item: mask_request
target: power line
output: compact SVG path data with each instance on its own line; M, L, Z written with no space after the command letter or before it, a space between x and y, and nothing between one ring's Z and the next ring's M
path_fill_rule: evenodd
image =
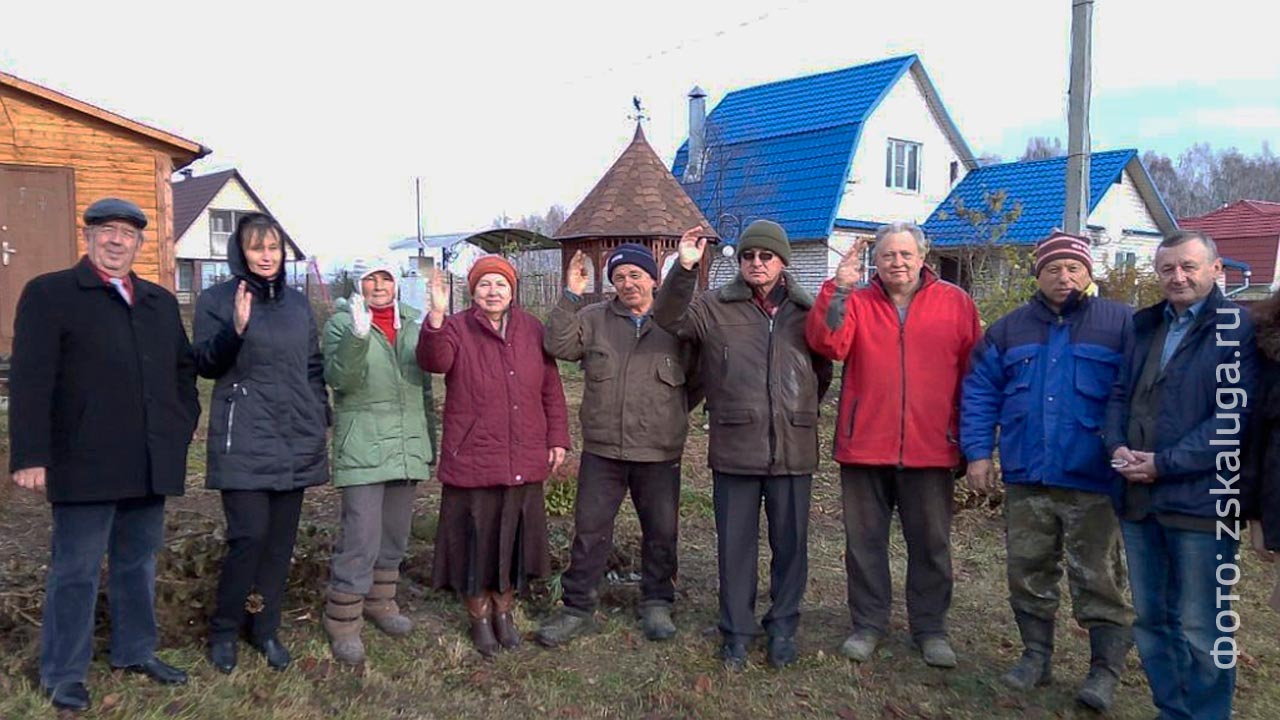
M598 72L586 74L564 82L562 86L571 86L579 83L604 77L625 69L630 69L680 53L707 40L715 40L750 27L762 24L810 3L814 0L794 0L791 2L763 12L753 17L701 34L687 37L673 44L626 63L611 65Z

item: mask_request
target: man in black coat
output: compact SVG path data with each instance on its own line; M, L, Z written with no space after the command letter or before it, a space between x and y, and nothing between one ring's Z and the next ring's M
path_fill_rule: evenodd
M108 553L112 667L143 674L162 684L185 684L186 674L155 657L157 634L154 613L155 557L162 545L164 498L184 493L187 449L200 413L190 346L172 293L130 272L148 220L132 202L110 198L93 203L84 214L87 254L72 268L35 277L25 286L17 305L11 373L10 463L15 483L30 490L45 490L52 507L52 540L42 627L41 684L57 708L79 711L90 706L85 681L92 653L94 615L102 557Z

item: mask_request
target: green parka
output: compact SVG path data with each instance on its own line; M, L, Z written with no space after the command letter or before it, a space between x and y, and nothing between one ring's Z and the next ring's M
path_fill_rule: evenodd
M332 474L336 488L400 480L426 480L430 474L430 465L436 461L439 432L434 410L430 375L419 368L415 357L420 328L420 312L401 304L401 324L394 347L375 325L363 339L354 335L352 314L345 300L339 300L335 312L325 325L323 344L325 381L332 390L335 410Z

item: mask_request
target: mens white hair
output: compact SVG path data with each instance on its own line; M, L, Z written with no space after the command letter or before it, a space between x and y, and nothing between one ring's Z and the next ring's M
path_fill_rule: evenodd
M930 247L930 243L920 227L916 223L899 221L881 225L875 232L872 254L873 258L878 256L882 241L888 236L903 233L910 234L915 240L921 257L927 255Z

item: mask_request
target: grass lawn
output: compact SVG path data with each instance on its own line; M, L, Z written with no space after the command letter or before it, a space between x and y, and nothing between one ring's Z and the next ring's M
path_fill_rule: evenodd
M770 670L757 649L746 673L727 674L718 662L715 538L700 411L694 415L684 468L676 640L660 644L646 642L634 621L639 555L639 525L628 506L620 516L598 633L551 652L529 642L488 662L469 648L464 611L456 598L427 589L439 488L433 481L419 486L414 534L401 588L401 604L419 625L409 638L395 641L366 626L367 662L356 669L332 664L319 622L320 598L336 520L336 494L330 487L309 491L289 594L283 638L296 660L286 673L271 672L259 656L242 643L240 668L227 677L215 671L203 657L203 626L222 548L220 505L216 494L203 489L203 438L192 450L188 496L170 503L168 548L161 558L159 591L164 659L191 670L191 684L173 690L110 671L105 660L105 621L99 624L98 650L89 681L95 704L87 717L228 719L528 717L577 718L789 717L858 718L1037 718L1089 716L1071 700L1088 662L1087 635L1068 620L1070 601L1061 609L1054 685L1026 697L1004 692L997 678L1021 652L1006 594L1002 521L997 510L974 506L957 514L953 539L956 586L950 629L962 666L949 672L926 668L908 641L901 590L906 552L896 528L892 551L896 590L893 633L873 661L860 667L839 656L838 647L850 629L846 605L838 474L829 459L815 478L810 540L810 576L799 637L802 659L784 671ZM42 500L3 481L0 499L0 719L50 718L55 715L37 689L36 667L43 570L47 557L48 509ZM1280 718L1280 619L1265 606L1272 571L1246 556L1239 642L1245 652L1238 675L1237 718ZM1135 653L1131 654L1113 717L1150 718L1156 715ZM527 632L551 610L558 585L554 577L522 604L519 619ZM566 564L573 522L570 513L552 516L552 555L557 570ZM549 504L558 513L570 506L571 488L551 486ZM566 391L575 410L582 387L579 374L566 370ZM767 597L767 543L761 543L761 613ZM824 455L829 455L831 406L822 433Z

